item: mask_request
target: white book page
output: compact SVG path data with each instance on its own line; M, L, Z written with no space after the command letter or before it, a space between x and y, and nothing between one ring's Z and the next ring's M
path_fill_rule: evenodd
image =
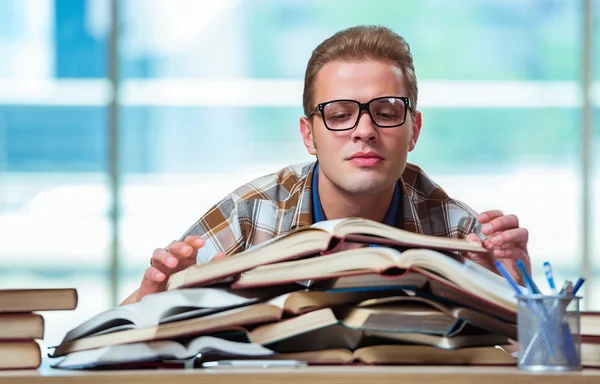
M485 292L488 297L495 298L505 303L510 303L516 305L517 300L514 291L508 282L502 277L467 258L460 262L433 250L419 249L411 249L398 256L399 260L405 257L409 263L434 272L447 275L448 279L467 290L471 289Z
M170 360L184 360L193 358L199 354L207 353L225 355L260 356L272 355L273 351L255 343L236 342L210 336L201 336L194 339L185 346L177 342L166 340L108 346L96 349L73 352L61 359L55 366L61 368L80 368L92 366L147 361Z
M141 307L141 303L134 303L128 305L112 308L98 314L69 331L64 337L63 342L80 338L99 331L105 331L110 328L117 327L121 329L123 325L130 324L135 325L140 319Z
M335 232L336 226L347 219L337 219L333 220L327 220L315 223L311 225L311 228L325 231L333 235Z
M208 308L219 308L249 304L258 301L258 299L245 297L223 289L213 288L191 288L166 291L144 297L141 302L141 312L144 316L136 322L139 328L153 326L159 324L162 319L197 309Z

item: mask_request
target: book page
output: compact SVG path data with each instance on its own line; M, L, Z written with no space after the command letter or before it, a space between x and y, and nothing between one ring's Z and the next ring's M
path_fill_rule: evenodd
M178 321L200 316L205 316L214 312L254 303L259 302L260 298L250 296L248 292L242 291L235 293L223 288L194 288L160 292L146 296L139 302L110 309L95 316L68 332L62 342L78 339L86 336L103 334L130 329L152 327L164 322Z
M303 227L284 235L269 240L232 256L205 264L193 265L170 276L167 285L167 290L175 290L183 287L196 286L213 283L218 280L232 277L261 265L270 264L311 255L316 255L328 248L330 237L325 232L312 230L308 227Z
M433 250L419 249L411 249L397 256L399 264L403 266L409 265L419 267L441 276L465 289L491 301L498 303L505 307L509 307L516 312L516 301L515 292L506 280L469 259L464 258L462 262L453 259Z
M245 291L234 292L224 288L189 288L162 292L146 296L141 301L142 305L141 312L145 315L135 323L138 327L143 327L157 325L164 322L170 321L181 320L195 316L205 315L217 310L239 306L259 302L260 298L247 295Z
M338 237L352 237L352 235L364 235L377 236L392 240L400 244L411 247L430 248L434 248L443 250L462 251L468 251L482 253L488 253L488 251L479 244L469 242L463 239L452 238L414 233L378 222L362 218L354 217L349 218L325 221L314 224L310 227L324 230Z
M332 235L336 235L336 228L340 223L350 220L348 219L337 219L333 220L326 220L312 224L310 227L311 228L325 231Z
M80 369L103 366L140 362L168 360L184 360L193 358L199 354L206 354L224 356L266 356L273 355L272 351L260 345L251 343L236 342L210 336L199 336L189 342L184 346L178 342L169 340L159 341L141 342L129 344L106 346L97 349L73 352L63 358L52 366L58 368Z
M188 343L186 348L189 356L195 356L198 354L209 354L212 356L220 355L221 356L265 356L274 355L273 351L257 343L243 342L238 342L211 336L200 336Z
M112 308L102 312L69 331L64 337L62 342L73 340L99 333L106 333L112 329L118 330L131 329L135 328L135 323L140 320L141 303L139 302L123 306Z

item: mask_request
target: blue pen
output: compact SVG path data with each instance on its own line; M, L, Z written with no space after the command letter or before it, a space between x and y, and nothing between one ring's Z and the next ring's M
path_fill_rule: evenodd
M581 287L585 281L585 279L581 277L577 280L577 281L573 287L572 295L576 295L577 292Z
M540 292L527 271L526 270L522 261L521 260L517 260L517 266L519 269L523 277L525 283L531 294L539 294Z
M557 291L553 277L552 268L549 262L547 260L543 265L546 278L551 289L553 294L557 296Z
M503 275L513 288L516 292L518 295L522 295L522 292L520 288L510 275L499 261L495 261L495 265L499 272Z

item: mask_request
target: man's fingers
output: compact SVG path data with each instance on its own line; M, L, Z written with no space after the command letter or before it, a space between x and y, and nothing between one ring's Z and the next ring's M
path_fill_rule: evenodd
M227 257L227 254L223 252L219 252L209 261L214 261L223 259Z
M493 262L489 255L485 255L477 253L467 252L466 254L469 259L478 264L483 266L488 269L494 271L495 266L494 268Z
M180 270L184 269L189 265L196 262L197 250L205 245L205 241L199 236L190 236L182 241L178 241L169 245L168 250L160 248L155 250L152 255L151 267L146 270L136 297L137 302L146 295L158 292L164 290L167 279L170 275Z
M166 278L165 274L156 268L152 267L146 268L146 270L139 288L136 300L137 301L141 300L146 295L158 292L162 290L162 286Z
M157 248L153 253L152 258L152 265L156 268L161 268L162 265L168 268L175 268L178 264L178 260L172 253L161 248Z
M200 236L189 236L184 239L184 242L192 247L197 248L195 249L202 248L205 244L205 240Z
M199 236L191 236L182 241L178 241L169 245L168 250L160 248L156 249L152 254L151 267L146 270L137 295L136 301L149 294L158 292L163 290L168 276L177 271L185 268L189 265L196 262L197 250L205 245L205 241Z
M153 265L159 268L163 265L168 268L176 268L179 264L179 259L186 258L194 259L197 253L197 249L205 245L205 241L198 236L193 236L185 239L185 242L178 241L170 245L168 251L160 248L155 250L152 256L153 261Z
M493 255L498 258L513 259L522 259L525 254L523 250L515 245L516 244L512 244L512 247L508 247L503 249L494 249L493 251Z
M189 257L193 255L195 255L195 248L185 242L176 242L169 246L169 252L174 256L179 258L184 257Z
M483 244L482 239L480 239L478 235L474 233L469 233L465 238L467 241L481 245Z
M489 210L491 211L486 211L479 214L478 213L477 219L481 224L486 223L498 217L499 217L503 216L503 212L499 210Z
M493 271L496 271L493 260L489 254L483 254L477 253L467 252L467 257L473 261ZM465 239L470 242L479 244L480 245L484 245L482 240L476 233L471 233L466 236Z
M482 233L488 236L496 232L501 232L505 231L509 229L518 228L519 224L517 216L513 214L501 216L493 219L488 222L481 227Z
M149 288L152 287L156 287L165 280L166 276L165 274L156 268L152 267L146 268L146 270L142 280L141 286Z
M503 232L497 233L488 238L486 242L486 247L489 248L495 247L494 248L502 247L500 248L509 248L505 245L510 243L517 244L526 244L528 241L529 234L527 229L523 228L515 228L513 229L506 230Z

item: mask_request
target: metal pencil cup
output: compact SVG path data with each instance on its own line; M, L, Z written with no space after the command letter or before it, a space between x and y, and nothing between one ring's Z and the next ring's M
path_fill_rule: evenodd
M518 316L517 320L519 349L518 356L518 369L528 371L564 371L581 370L581 343L579 302L582 297L554 295L548 296L538 294L518 295Z

